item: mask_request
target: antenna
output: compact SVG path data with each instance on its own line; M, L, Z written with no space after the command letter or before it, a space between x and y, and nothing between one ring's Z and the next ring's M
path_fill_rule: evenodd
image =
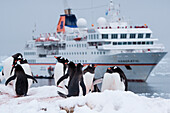
M69 8L67 0L63 0L64 8L65 9L70 9L70 6Z

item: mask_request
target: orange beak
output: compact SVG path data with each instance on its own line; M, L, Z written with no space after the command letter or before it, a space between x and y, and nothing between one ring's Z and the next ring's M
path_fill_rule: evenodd
M110 69L112 68L107 68Z
M64 63L67 64L69 63Z
M57 57L55 56L53 57L57 59Z

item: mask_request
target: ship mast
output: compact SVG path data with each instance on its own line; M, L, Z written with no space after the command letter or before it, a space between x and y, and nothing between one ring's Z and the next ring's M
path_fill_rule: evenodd
M113 1L114 0L110 0L110 3L108 8L106 12L106 15L108 19L106 19L110 22L116 22L120 21L119 15L120 13L120 5L115 4Z

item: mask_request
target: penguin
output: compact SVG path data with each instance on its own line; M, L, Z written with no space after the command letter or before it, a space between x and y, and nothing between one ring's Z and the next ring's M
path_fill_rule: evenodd
M101 89L102 92L107 89L108 90L118 90L127 91L127 88L125 83L122 78L122 73L123 71L120 72L120 71L122 69L118 68L119 69L121 69L119 70L114 70L117 68L115 67L111 67L110 69L109 67L104 75Z
M58 93L61 97L65 98L73 96L79 96L80 91L79 86L79 84L82 88L83 92L83 96L87 95L86 94L86 87L84 83L83 76L83 70L82 72L83 65L79 63L80 64L77 64L76 70L73 77L72 78L70 82L70 85L68 87L68 94L66 95L58 91Z
M20 59L20 64L21 66L24 70L27 75L29 75L33 76L32 73L30 65L29 65L27 60L26 59L22 59L21 61ZM28 79L28 84L29 88L30 88L33 82L33 80L32 79Z
M65 75L66 70L67 66L66 64L68 61L61 57L55 57L57 60L57 62L54 69L54 79L56 86L57 84L57 82L61 76ZM67 81L63 81L60 85L60 87L64 87L65 85L65 83L63 83Z
M75 66L74 62L70 61L68 64L68 69L65 75L62 76L57 82L57 87L60 83L61 82L65 79L68 79L69 80L67 86L66 85L64 86L68 89L69 84L70 85L71 80L73 77L76 70L76 66Z
M18 62L17 61L22 59L23 57L21 53L17 53L15 54L10 57L9 57L3 61L3 71L5 80L6 80L12 75L11 71L12 73L12 65L14 65ZM12 85L12 82L11 83Z
M17 79L16 80L16 81L14 85L14 88L17 96L27 96L28 86L28 80L26 79L31 79L35 81L37 83L38 83L36 79L35 78L31 76L26 74L24 70L20 64L17 64L13 67L15 68L14 75L12 76L8 79L7 80L5 83L6 87L7 85L10 81Z
M93 85L94 77L95 71L94 73L95 69L95 68L93 64L92 65L88 65L87 68L86 67L83 71L83 76L86 88L86 94L90 92L88 91L92 91L93 89Z
M115 66L110 68L112 69L111 70L114 72L115 72L119 73L121 80L121 82L123 82L125 86L125 91L128 91L128 81L124 73L119 67Z

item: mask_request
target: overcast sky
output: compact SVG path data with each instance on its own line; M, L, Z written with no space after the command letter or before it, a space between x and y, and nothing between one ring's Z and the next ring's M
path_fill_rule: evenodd
M38 35L42 33L54 32L59 19L59 15L63 12L64 7L63 0L0 0L0 50L0 56L5 55L10 55L16 52L21 52L23 49L27 40L32 40L32 31L36 22L36 26L37 31L36 34ZM168 52L170 49L170 35L169 37L170 31L170 0L116 0L116 2L119 2L121 7L121 15L127 18L130 18L134 25L141 25L146 24L150 27L153 32L153 36L159 39L160 43L164 44ZM89 24L95 23L100 16L105 16L106 8L102 5L108 5L110 0L68 0L68 5L74 10L71 12L75 13L78 18L82 17L86 19ZM91 10L78 10L76 9L88 8L93 7L103 6L99 8Z

